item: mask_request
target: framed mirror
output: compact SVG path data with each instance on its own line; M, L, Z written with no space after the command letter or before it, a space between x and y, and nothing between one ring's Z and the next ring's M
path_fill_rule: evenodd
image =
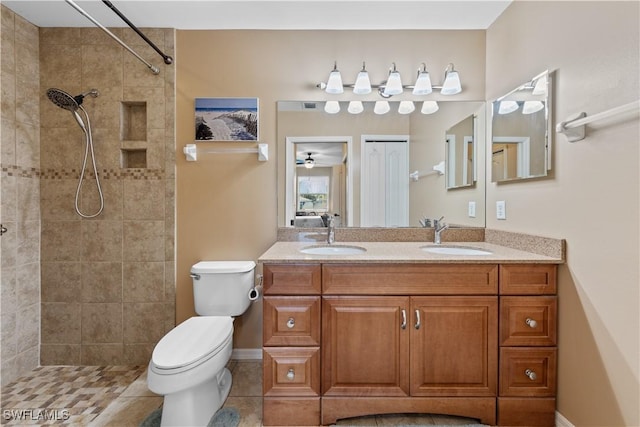
M438 108L430 114L421 113L421 102L416 102L415 111L405 114L398 113L400 101L389 101L390 109L386 114L375 114L375 101L363 101L362 111L357 114L349 113L349 102L339 101L337 113L326 113L324 101L279 101L277 107L278 227L302 227L323 226L322 216L339 214L337 225L344 227L421 227L420 221L426 218L437 219L443 215L452 226L485 227L484 159L478 160L478 153L484 153L487 115L485 101L438 101ZM448 191L446 176L433 168L444 164L447 154L446 134L469 117L477 123L473 130L473 145L467 141L468 149L465 164L467 171L463 173L463 166L456 167L468 180L478 179L474 185L460 186L460 190ZM333 159L330 164L323 159L329 151L333 151ZM476 206L474 217L469 215L470 201ZM314 167L305 167L307 159L313 160ZM314 181L321 181L320 187L312 187Z
M552 132L550 120L551 114L551 73L545 71L503 96L495 100L492 104L491 139L491 182L504 182L545 177L551 169L551 140Z
M445 172L447 189L452 189L468 187L474 185L476 181L476 155L475 142L477 138L476 133L477 126L476 122L477 118L477 114L472 114L465 118L448 129L445 134L446 152Z

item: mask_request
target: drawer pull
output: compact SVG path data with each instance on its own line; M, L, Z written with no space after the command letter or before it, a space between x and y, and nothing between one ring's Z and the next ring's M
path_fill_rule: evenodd
M292 316L291 318L289 318L286 324L289 329L291 329L295 327L295 320Z
M417 331L420 328L421 324L420 312L419 310L415 310L416 320L416 322L414 326Z
M293 368L290 368L287 373L287 375L286 375L288 380L293 381L295 378L295 372Z
M537 379L537 375L533 370L529 369L527 369L526 371L525 369L525 374L531 381L535 381Z
M406 309L402 309L401 314L402 312L402 318L401 329L406 329L407 321Z
M537 321L533 319L529 318L527 318L525 322L530 328L535 329L537 326Z

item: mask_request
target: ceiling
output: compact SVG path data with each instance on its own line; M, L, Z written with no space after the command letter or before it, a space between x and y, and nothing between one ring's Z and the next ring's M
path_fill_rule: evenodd
M311 30L334 29L374 30L379 29L458 29L487 29L513 0L450 0L446 1L424 0L397 1L391 0L286 0L282 1L262 0L155 0L111 0L112 4L126 16L132 23L141 28L149 27L185 29L307 29ZM2 0L3 4L38 27L89 27L94 25L64 0ZM109 27L126 27L125 23L100 0L76 0L76 4L104 26Z

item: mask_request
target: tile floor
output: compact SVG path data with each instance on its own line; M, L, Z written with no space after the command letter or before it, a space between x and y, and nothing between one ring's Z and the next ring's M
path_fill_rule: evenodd
M1 398L2 414L0 425L67 425L97 427L136 427L154 410L161 406L163 398L149 391L146 384L146 366L127 367L123 366L95 367L57 366L44 366L36 369L29 375L21 378L2 388ZM260 427L262 412L262 385L260 380L262 376L262 362L253 360L232 360L229 364L233 378L233 385L225 405L236 408L241 414L240 427ZM365 426L432 425L452 425L475 424L478 420L435 415L380 415L339 421L336 425Z

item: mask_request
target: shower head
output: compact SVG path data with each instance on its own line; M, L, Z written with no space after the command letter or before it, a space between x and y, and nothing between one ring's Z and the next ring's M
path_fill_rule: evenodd
M71 111L76 111L82 103L85 96L91 95L89 96L97 97L99 94L98 90L92 89L86 92L80 94L75 97L64 91L60 89L54 88L49 88L46 93L48 98L56 105L61 108Z

